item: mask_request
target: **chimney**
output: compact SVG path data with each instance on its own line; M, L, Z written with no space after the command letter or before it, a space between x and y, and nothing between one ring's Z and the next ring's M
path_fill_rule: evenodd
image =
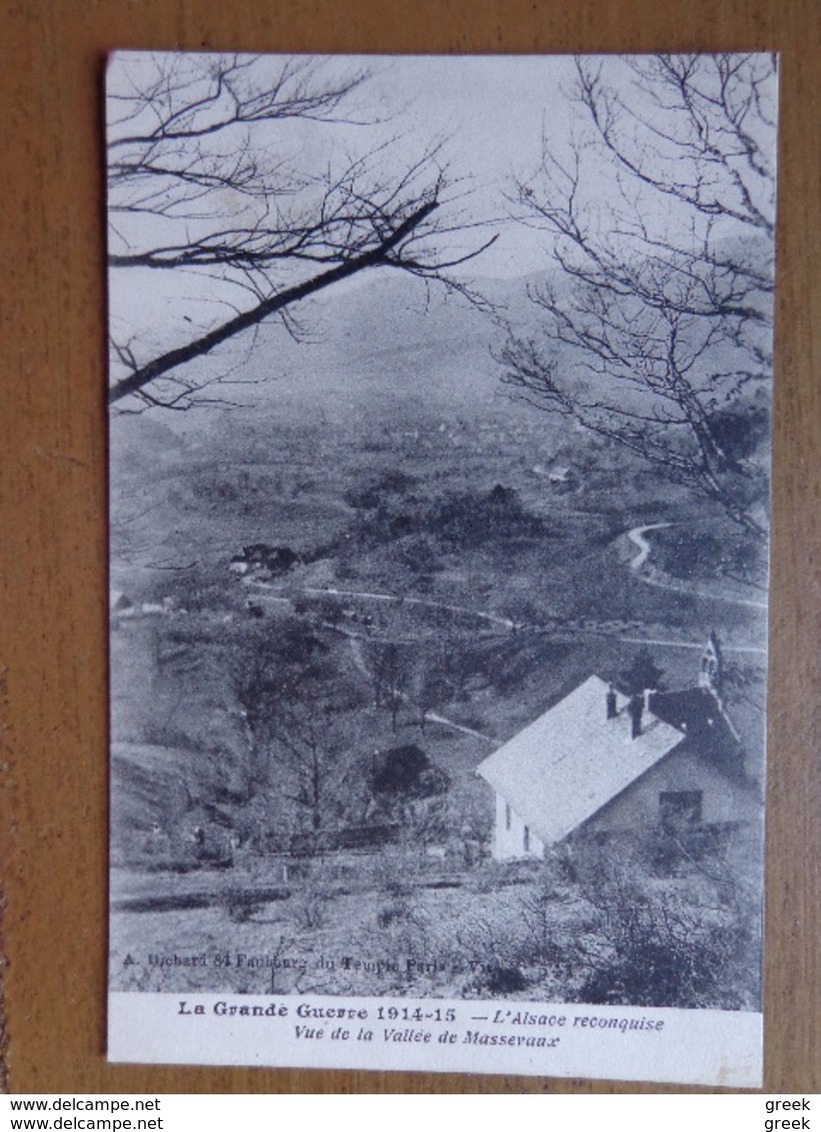
M617 701L617 696L612 683L610 683L606 695L606 718L609 720L616 718L618 714Z
M641 692L633 694L629 702L628 709L631 720L631 738L636 740L642 733L642 719L644 708L644 697Z

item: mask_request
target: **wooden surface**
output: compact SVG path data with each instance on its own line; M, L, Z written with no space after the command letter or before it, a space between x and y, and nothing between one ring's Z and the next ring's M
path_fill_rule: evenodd
M0 692L2 830L9 1075L12 1092L147 1091L637 1091L632 1085L520 1078L110 1066L104 1060L106 917L106 655L103 197L101 76L104 53L114 47L271 50L277 51L532 52L776 49L781 52L781 118L773 571L772 583L766 956L766 1090L821 1092L821 986L819 708L819 510L821 277L819 273L821 5L817 0L458 0L293 0L288 4L271 0L1 0L2 92L3 283L0 310L3 396L2 685Z

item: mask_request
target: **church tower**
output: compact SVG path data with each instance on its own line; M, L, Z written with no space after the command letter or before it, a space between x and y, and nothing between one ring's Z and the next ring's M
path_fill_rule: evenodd
M720 646L715 631L711 631L701 658L698 680L698 686L704 688L712 693L721 707L722 675L722 658Z

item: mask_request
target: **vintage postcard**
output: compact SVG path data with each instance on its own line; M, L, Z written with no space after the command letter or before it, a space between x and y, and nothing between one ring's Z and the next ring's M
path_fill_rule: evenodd
M472 1071L744 1086L762 1082L761 939L765 763L767 568L774 263L776 59L766 54L604 57L314 57L116 53L107 71L110 340L111 829L109 1058L120 1061Z

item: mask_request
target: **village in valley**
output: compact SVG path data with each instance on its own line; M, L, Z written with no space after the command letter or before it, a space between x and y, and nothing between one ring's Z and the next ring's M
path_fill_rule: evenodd
M512 1000L752 1011L760 1009L771 367L773 60L767 56L662 56L616 60L458 60L468 99L450 144L454 173L428 136L454 88L449 61L416 59L351 70L342 60L119 55L110 69L111 351L110 507L111 803L110 984L111 990ZM519 98L521 143L512 144L494 89ZM531 108L533 88L566 117ZM513 150L533 160L512 179ZM645 139L648 105L661 115Z

